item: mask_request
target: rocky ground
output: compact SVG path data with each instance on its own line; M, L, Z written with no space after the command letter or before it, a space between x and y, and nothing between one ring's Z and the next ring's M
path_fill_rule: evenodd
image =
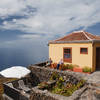
M84 92L80 98L80 100L100 100L100 71L97 71L93 73L87 76L89 77L86 77L86 81L87 79L89 84L90 82L90 84L87 90L85 91Z
M100 71L95 71L97 72L93 72L93 73L88 76L90 77L87 77L89 82L96 83L100 82Z

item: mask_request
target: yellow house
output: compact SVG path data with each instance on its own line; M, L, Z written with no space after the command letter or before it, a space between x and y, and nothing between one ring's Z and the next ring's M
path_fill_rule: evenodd
M100 36L94 35L90 33L83 31L77 31L73 32L69 34L68 35L63 37L49 42L49 58L51 58L54 63L58 63L62 58L64 62L64 63L80 65L78 66L82 67L87 66L93 69L92 70L92 71L99 70L100 70Z

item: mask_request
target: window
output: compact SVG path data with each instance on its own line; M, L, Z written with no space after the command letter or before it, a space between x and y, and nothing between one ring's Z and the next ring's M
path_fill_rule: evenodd
M67 62L71 63L72 61L72 48L64 48L63 51L63 57L65 62Z
M88 54L88 48L80 48L80 54Z

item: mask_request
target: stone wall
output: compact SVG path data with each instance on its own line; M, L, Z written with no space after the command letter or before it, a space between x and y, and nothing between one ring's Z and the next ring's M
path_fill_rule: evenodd
M32 88L32 92L33 91L31 95L31 99L29 100L79 100L79 96L83 93L82 92L86 90L87 86L84 86L84 87L76 91L72 94L73 95L68 97L56 94L54 94L46 90L42 91L44 90L41 90L36 87Z
M80 73L78 73L70 71L62 71L54 69L49 68L41 67L34 65L28 67L31 71L30 77L31 75L31 81L33 81L33 84L38 85L40 82L47 81L49 80L53 72L56 72L60 75L66 77L67 80L71 80L69 81L72 82L78 81L82 79L83 79L88 76L88 75ZM87 87L83 87L83 88L78 90L74 92L72 96L68 97L63 96L55 94L53 94L48 91L43 91L38 89L38 88L35 87L31 90L33 90L33 95L32 93L31 99L31 100L34 100L34 99L32 99L33 98L35 98L35 99L36 100L40 100L38 99L43 100L72 100L76 99L78 100L79 97L83 92L84 91L88 88Z
M4 95L3 96L4 100L29 100L29 98L25 95L21 94L21 93L18 89L10 87L5 84L3 84L4 88Z
M35 85L37 82L37 84L44 81L48 81L53 72L57 72L59 75L64 76L68 79L69 78L71 82L72 79L72 81L76 80L74 79L79 80L83 79L88 76L87 74L72 72L74 71L62 71L54 69L42 67L36 66L32 65L34 66L31 66L27 67L31 70L31 74L30 75L32 80L35 81Z
M35 98L35 100L37 100L41 99L39 100L100 100L100 82L98 78L97 81L93 82L95 81L93 81L96 76L95 74L90 74L92 75L80 73L69 71L62 71L54 69L49 68L41 67L34 65L28 67L31 71L31 82L32 80L34 84L37 85L39 83L44 81L48 81L53 72L57 72L59 75L66 76L67 80L69 77L70 81L73 81L82 79L86 80L86 85L82 88L76 91L71 95L73 96L67 97L55 94L53 94L48 91L44 91L40 90L35 87L34 89L33 87L33 94L30 96L32 97L31 100L34 100L33 98Z
M29 100L29 95L27 95L27 94L22 92L18 89L19 85L18 82L20 79L19 79L15 80L11 82L7 82L3 84L4 89L4 93L3 96L4 100ZM27 83L28 79L27 81L26 77L22 78L21 79L22 80L23 80L25 85L29 85ZM8 83L12 83L12 86L9 86Z

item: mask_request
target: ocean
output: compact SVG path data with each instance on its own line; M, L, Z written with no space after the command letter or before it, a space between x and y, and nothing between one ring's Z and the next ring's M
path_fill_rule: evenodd
M0 47L0 71L5 69L9 67L16 66L23 66L27 67L28 65L33 64L40 62L45 61L48 59L48 47L46 43L47 42L41 42L41 43L37 41L32 43L32 41L30 42L23 42L23 44L20 40L20 42L17 42L13 44L4 45Z

